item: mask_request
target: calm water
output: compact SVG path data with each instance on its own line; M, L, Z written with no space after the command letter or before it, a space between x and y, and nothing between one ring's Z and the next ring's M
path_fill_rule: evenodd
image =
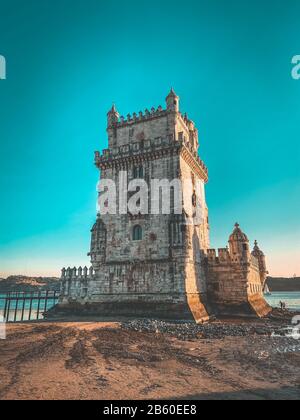
M300 292L273 292L271 296L266 296L266 299L271 306L276 308L281 306L280 305L280 301L284 302L286 303L287 309L294 311L300 311Z
M43 314L44 310L48 310L55 305L54 299L50 298L47 302L47 307L45 304L45 299L40 299L40 308L39 319L43 319ZM32 321L37 318L38 306L38 299L33 299L32 303L31 316ZM10 306L10 312L9 321L14 321L14 311L16 308L17 302L12 299ZM24 314L24 320L28 319L30 311L30 301L29 299L25 301ZM2 317L4 312L5 300L6 294L0 294L0 314ZM17 321L21 320L23 309L23 301L19 301L18 306L17 317ZM26 295L26 297L30 298L31 294Z
M271 296L266 296L266 299L271 306L276 308L280 306L280 301L285 302L288 309L294 311L300 311L300 292L273 292ZM0 315L4 315L3 314L4 307L5 301L4 302L5 294L0 294ZM32 307L32 315L33 319L36 316L38 307L38 301L34 299ZM28 299L25 306L25 320L29 312L30 303ZM11 315L10 319L12 320L14 315L13 310L17 303L13 301L11 304ZM43 318L42 312L44 311L44 299L40 303L40 312L41 310L40 318ZM18 320L21 316L22 310L22 302L19 302L18 311ZM54 305L51 299L47 305L47 309L49 309Z

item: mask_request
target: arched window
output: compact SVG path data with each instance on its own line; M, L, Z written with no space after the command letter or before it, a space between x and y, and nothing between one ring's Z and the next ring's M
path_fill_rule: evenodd
M141 241L142 239L143 234L142 229L140 225L136 225L135 227L134 225L133 232L133 241Z
M144 170L143 166L138 166L140 167L134 167L133 171L133 175L134 179L138 179L138 178L142 179L144 176Z
M197 205L197 196L195 192L195 190L192 196L192 203L193 207L196 207Z

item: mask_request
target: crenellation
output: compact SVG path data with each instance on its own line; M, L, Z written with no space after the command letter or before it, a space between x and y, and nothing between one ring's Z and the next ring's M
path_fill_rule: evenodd
M67 269L63 268L60 283L60 289L61 293L60 300L63 305L72 301L76 301L88 298L89 296L88 291L96 278L96 274L92 266L89 270L87 267L81 268L83 267L76 268L75 266L72 270L69 266Z
M126 118L122 116L117 119L114 124L116 128L123 128L130 125L131 126L137 123L150 121L154 119L158 118L167 114L167 110L164 110L160 105L156 110L153 106L150 111L147 109L145 109L144 113L140 110L137 114L135 111L132 115L129 113Z
M91 268L62 268L60 305L66 309L70 303L81 306L86 311L99 314L193 319L200 323L215 314L228 315L238 314L265 316L270 309L263 297L263 287L267 273L265 256L256 243L251 254L248 238L237 223L229 239L229 248L210 249L210 228L205 193L205 185L208 181L208 169L199 156L198 130L186 114L182 114L179 109L179 98L172 88L166 99L166 109L159 107L127 115L127 119L119 114L114 105L109 112L107 118L108 147L102 153L95 151L95 163L100 172L100 179L118 180L120 171L127 170L130 181L137 176L147 181L167 179L171 181L177 178L181 181L192 179L193 185L200 184L200 191L194 191L190 201L198 200L203 211L202 219L193 224L187 223L187 214L132 214L128 211L123 214L99 214L91 232L91 243L90 250ZM117 195L121 187L117 186Z
M216 250L214 249L208 249L207 252L207 257L210 263L214 263L215 262L217 257Z
M228 248L220 248L219 250L218 248L218 253L219 261L222 262L228 263L230 260L230 256Z
M76 268L78 267L74 267L72 270L69 266L67 269L65 268L62 269L61 279L63 280L66 279L77 279L83 277L88 277L92 278L94 276L95 272L93 267L92 266L88 269L87 267L81 268L83 267Z

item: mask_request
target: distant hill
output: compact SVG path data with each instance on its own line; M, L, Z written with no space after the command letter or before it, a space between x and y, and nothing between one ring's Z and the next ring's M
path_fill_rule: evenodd
M28 292L42 290L40 291L46 290L50 290L52 291L59 290L59 279L54 277L28 277L20 275L16 276L11 276L6 279L0 278L0 292L5 293L11 291L23 291Z
M278 278L268 277L267 282L268 286L271 292L274 291L272 292L280 291L278 292L285 291L287 292L292 291L300 291L300 277L292 278Z
M25 291L27 292L41 290L59 290L59 278L51 277L30 277L19 275L11 276L6 279L0 278L0 292L5 293L11 291ZM267 282L268 286L271 292L282 291L300 291L300 277L292 278L280 278L268 277Z

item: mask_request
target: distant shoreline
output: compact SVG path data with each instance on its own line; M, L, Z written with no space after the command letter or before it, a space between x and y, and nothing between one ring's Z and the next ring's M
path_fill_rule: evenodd
M0 278L0 293L15 292L29 292L49 290L54 291L58 291L60 286L59 285L59 278L51 277L29 277L21 275L14 276L10 276L6 279Z
M300 292L300 277L292 278L285 278L269 277L267 280L267 284L270 290L270 292Z
M60 286L59 285L60 279L55 277L31 277L20 275L13 275L6 278L7 279L0 278L0 293L4 293L18 291L23 291L28 292L41 290L41 291L45 290L58 291ZM271 292L300 292L300 277L292 278L272 277L268 277L267 282L268 286Z

